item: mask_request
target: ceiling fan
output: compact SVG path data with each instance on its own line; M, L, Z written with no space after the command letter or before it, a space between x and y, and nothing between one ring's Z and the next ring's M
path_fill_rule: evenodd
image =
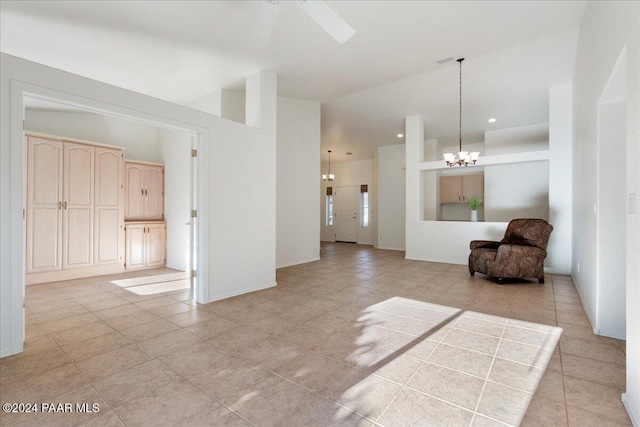
M339 43L343 44L355 34L355 30L323 1L319 0L296 0L297 5L313 20ZM249 45L256 48L265 47L268 41L277 17L279 0L261 0L260 8L253 27L252 33L249 39Z

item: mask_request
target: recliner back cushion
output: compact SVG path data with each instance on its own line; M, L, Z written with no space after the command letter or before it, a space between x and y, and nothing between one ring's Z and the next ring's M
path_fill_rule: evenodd
M501 242L501 244L515 244L535 246L546 250L549 237L553 228L552 226L545 221L540 219L514 219L509 224L505 233L505 237Z

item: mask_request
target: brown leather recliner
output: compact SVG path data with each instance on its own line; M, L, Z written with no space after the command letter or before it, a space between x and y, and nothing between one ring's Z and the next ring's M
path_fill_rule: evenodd
M505 237L500 242L488 241L471 241L470 246L471 251L468 265L471 276L478 272L497 278L499 283L503 283L504 278L538 278L539 283L544 283L544 271L543 264L547 254L546 250L549 238L553 228L547 221L540 219L513 219L509 224L505 233Z

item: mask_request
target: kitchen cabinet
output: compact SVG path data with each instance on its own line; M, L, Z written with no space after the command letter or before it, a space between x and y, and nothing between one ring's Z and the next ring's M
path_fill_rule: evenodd
M466 174L464 175L442 175L440 178L440 204L468 203L470 198L475 195L483 199L484 197L484 174Z

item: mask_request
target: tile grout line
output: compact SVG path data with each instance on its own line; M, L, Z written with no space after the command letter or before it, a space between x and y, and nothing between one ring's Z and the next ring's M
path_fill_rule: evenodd
M396 395L380 414L374 421L374 424L378 424L378 422L397 398L405 389L410 382L415 376L419 370L423 367L429 358L437 349L441 345L443 341L453 328L449 328L449 329L444 336L432 350L429 354L422 362L409 378L401 387ZM449 401L445 403L450 403Z
M478 410L483 397L486 386L489 380L490 375L502 342L502 337L506 328L506 323L505 323L500 339L496 348L489 368L483 383L483 387L478 398L474 412L474 414L470 425L472 425L473 421L478 414Z
M564 368L563 363L562 352L560 348L560 339L558 339L557 348L560 361L560 370L562 385L563 398L564 410L566 425L569 427L570 423L568 411L568 407L566 392L565 379ZM555 290L555 281L553 275L551 282L553 290L554 312L556 316L556 325L558 324L557 313L557 308Z

